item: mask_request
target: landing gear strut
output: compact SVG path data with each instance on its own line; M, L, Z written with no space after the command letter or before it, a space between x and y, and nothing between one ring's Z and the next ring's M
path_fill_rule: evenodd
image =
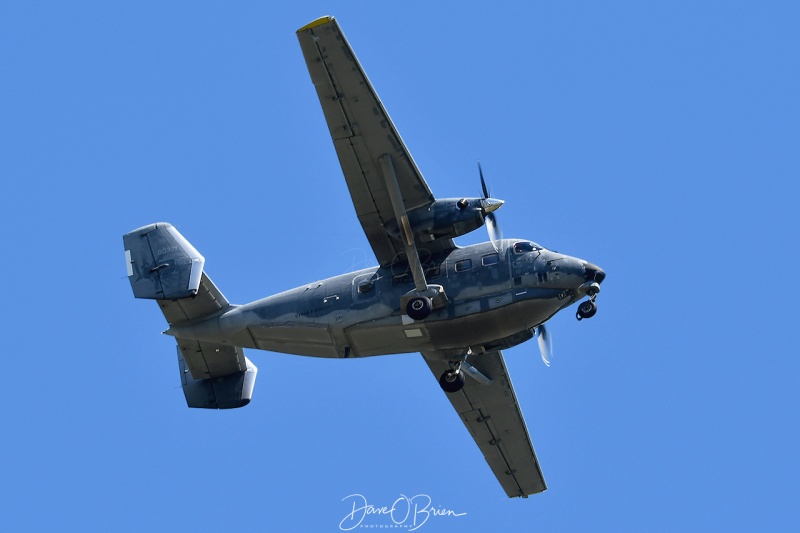
M445 392L452 393L459 391L464 387L465 381L465 376L460 368L460 364L457 364L455 369L451 369L444 372L441 376L439 380L440 385Z

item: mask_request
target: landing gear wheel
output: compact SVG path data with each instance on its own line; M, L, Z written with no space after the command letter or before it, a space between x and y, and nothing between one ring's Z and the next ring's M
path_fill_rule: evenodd
M593 317L597 311L597 306L593 300L589 300L582 302L579 306L576 315L576 319L580 320Z
M465 377L462 371L448 370L443 373L439 381L440 385L445 392L450 393L456 392L462 389L465 383Z
M406 314L414 320L423 320L429 316L433 308L431 300L424 296L416 296L409 300L406 307Z

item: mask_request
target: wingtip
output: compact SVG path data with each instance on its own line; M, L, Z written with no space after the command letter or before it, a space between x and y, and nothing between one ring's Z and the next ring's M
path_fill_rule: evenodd
M331 22L334 20L334 16L323 16L311 22L297 30L297 33L317 27Z

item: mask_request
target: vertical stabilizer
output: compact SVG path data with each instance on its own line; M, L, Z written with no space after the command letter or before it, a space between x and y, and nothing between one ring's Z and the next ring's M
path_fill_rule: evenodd
M167 300L194 297L198 292L205 261L203 257L170 223L156 223L135 230L123 236L127 270L135 298Z

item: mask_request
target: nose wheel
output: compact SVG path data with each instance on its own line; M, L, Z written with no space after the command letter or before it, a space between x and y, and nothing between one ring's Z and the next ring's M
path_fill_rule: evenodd
M587 300L589 301L582 302L579 306L575 317L579 320L590 318L596 314L597 310L597 306L595 302L591 300Z
M578 307L576 315L577 320L587 319L592 317L596 314L597 310L597 305L595 301L598 293L592 293L589 300L582 302Z

